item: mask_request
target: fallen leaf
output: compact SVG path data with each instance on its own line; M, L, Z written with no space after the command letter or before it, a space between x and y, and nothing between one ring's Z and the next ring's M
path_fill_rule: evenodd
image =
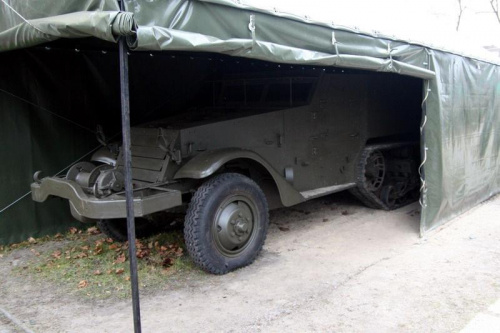
M106 274L110 275L112 272L112 270L108 270L107 272L106 270Z
M63 238L63 235L59 233L57 233L54 237L55 239L59 239Z
M36 256L41 256L39 255L41 254L34 249L29 250Z
M31 237L29 237L28 240L29 243L32 244L36 244L37 242L35 238Z
M100 270L96 270L92 273L95 275L102 275L102 272Z
M88 251L89 250L89 246L87 245L85 246L80 247L81 250L84 251Z
M85 258L89 256L85 253L83 252L81 252L77 254L77 256L76 254L74 258L79 259Z
M149 256L150 254L150 250L148 249L144 250L140 250L136 251L136 256L141 259Z
M87 229L87 234L92 235L96 235L101 233L97 227L91 227Z
M130 281L130 276L126 276L125 279L126 281Z
M116 249L120 246L119 245L115 243L116 244L111 244L109 247L110 250Z
M55 251L50 255L56 259L60 259L62 254L63 253L59 250L57 250Z
M120 263L124 263L126 260L126 258L124 254L123 254L119 256L118 256L114 262L116 264Z
M94 253L97 255L101 254L103 250L102 245L97 245L94 249Z
M78 283L78 288L86 288L88 286L88 282L87 280L83 280Z
M105 240L107 243L111 243L110 244L114 242L112 238L108 238Z
M74 227L71 227L69 230L70 234L76 234L78 231L78 229Z
M118 275L122 274L124 271L124 269L122 268L118 269L116 269L115 273Z

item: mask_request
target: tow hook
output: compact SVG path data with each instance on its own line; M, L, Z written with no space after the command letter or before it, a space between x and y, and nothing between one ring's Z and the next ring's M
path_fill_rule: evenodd
M36 171L33 176L33 180L37 183L40 184L41 182L41 178L40 176L42 175L43 171L39 170L40 171Z

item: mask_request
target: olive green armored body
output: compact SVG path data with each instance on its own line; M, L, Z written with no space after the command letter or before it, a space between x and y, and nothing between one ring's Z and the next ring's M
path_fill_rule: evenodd
M417 143L420 106L420 81L395 75L356 73L325 73L321 71L301 71L271 75L263 73L235 76L207 82L199 96L199 105L179 115L131 128L134 190L134 208L140 233L142 226L160 220L163 212L186 210L184 226L186 245L194 261L205 270L219 274L247 265L255 259L263 245L268 227L268 209L294 205L313 198L348 189L365 204L373 208L392 209L418 199L418 175L419 151ZM33 200L42 202L52 195L68 199L73 217L84 222L96 221L102 230L118 240L126 240L125 199L123 188L122 159L119 144L107 144L95 153L89 162L76 163L63 178L48 177L40 179L38 172L32 185Z

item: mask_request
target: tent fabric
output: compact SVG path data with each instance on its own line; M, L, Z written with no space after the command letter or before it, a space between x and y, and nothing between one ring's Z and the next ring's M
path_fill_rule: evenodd
M118 36L135 34L135 28L132 12L120 13L115 1L90 1L74 2L68 1L63 8L52 3L43 1L30 1L28 7L24 2L14 1L7 2L3 0L3 5L0 10L0 15L3 23L0 23L0 51L6 51L28 47L52 41L61 38L73 38L94 37L111 42L116 42ZM49 16L40 16L42 13Z
M423 89L422 170L423 174L421 232L423 234L471 208L500 191L500 71L498 62L472 55L465 55L448 49L357 30L358 29L311 21L306 18L251 7L228 0L171 0L167 1L125 0L128 16L122 16L115 1L65 1L64 5L31 0L27 2L0 0L9 3L26 21L5 5L0 8L0 52L31 46L58 38L77 38L89 36L112 42L120 35L128 35L129 46L135 51L175 51L208 52L295 65L331 66L397 73L423 79Z
M65 175L68 167L80 159L88 160L92 151L101 146L96 137L96 126L101 125L108 141L120 140L121 124L118 54L115 50L101 47L85 48L84 44L66 45L52 43L50 47L29 48L0 53L0 150L0 183L2 187L0 197L0 245L65 231L71 226L86 227L71 217L67 200L55 198L42 203L34 202L29 194L33 172L42 170L44 176ZM214 66L238 68L235 63L209 61L207 56L178 55L172 58L168 52L152 57L148 53L134 52L129 55L131 99L131 126L151 121L165 116L165 112L177 114L189 108L188 102L194 100L203 83L203 79L213 71ZM8 209L3 208L21 198Z
M3 186L0 195L0 226L0 244L5 244L65 231L71 226L81 226L78 222L74 221L69 212L68 203L61 199L49 200L43 204L34 203L29 194L33 173L38 170L42 170L46 176L64 175L66 167L100 146L95 137L96 124L101 124L109 135L119 132L120 116L118 59L112 54L92 53L69 51L23 49L9 52L0 53L0 157L0 182ZM105 119L99 115L105 112L109 113ZM23 199L4 209L19 198Z
M111 42L116 42L119 35L132 35L134 32L132 13L106 12L76 12L52 17L48 20L43 18L26 21L7 30L0 33L1 48L7 51L32 46L62 38L73 38L94 37Z

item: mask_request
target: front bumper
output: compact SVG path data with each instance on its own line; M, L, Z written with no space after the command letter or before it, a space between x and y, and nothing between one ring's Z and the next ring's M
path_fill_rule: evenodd
M72 215L79 221L86 222L90 219L92 220L105 219L122 218L126 217L126 204L125 195L116 194L103 198L97 198L86 194L83 190L76 182L54 177L43 178L39 183L32 183L31 186L33 201L42 202L51 196L55 196L68 199ZM148 188L134 191L134 213L136 217L141 217L178 206L182 205L182 196L180 191L156 187Z

